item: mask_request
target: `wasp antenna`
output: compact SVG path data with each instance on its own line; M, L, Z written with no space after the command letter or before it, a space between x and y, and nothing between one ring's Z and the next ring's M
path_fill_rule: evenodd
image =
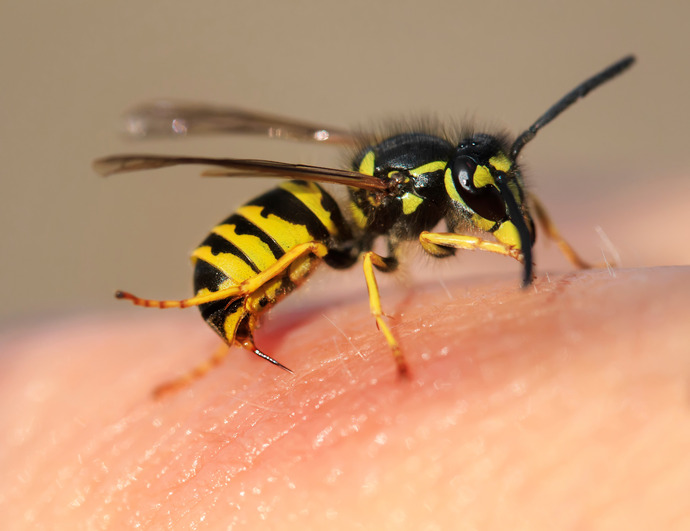
M508 209L508 217L513 223L518 232L524 261L522 288L526 288L532 283L533 275L532 238L526 224L522 213L504 179L503 175L499 175L496 181L499 191Z
M549 109L526 130L518 136L511 148L511 154L514 161L524 146L535 137L536 133L544 126L550 122L579 99L585 96L591 91L604 83L617 76L629 68L636 61L635 56L631 55L625 57L583 82L570 92L563 97Z

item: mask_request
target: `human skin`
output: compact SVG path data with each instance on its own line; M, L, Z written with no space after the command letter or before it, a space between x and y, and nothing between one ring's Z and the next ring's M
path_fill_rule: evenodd
M257 334L257 344L294 370L293 376L240 349L232 349L224 364L187 388L154 401L152 389L199 363L217 348L218 341L192 311L128 308L130 313L67 319L6 334L1 345L0 428L3 439L0 457L0 508L5 529L156 528L407 529L690 529L690 391L690 334L687 330L690 266L587 270L556 274L539 270L534 286L519 290L519 272L423 283L396 298L396 289L383 290L392 329L399 339L411 371L407 380L399 377L382 335L376 330L361 292L271 320Z

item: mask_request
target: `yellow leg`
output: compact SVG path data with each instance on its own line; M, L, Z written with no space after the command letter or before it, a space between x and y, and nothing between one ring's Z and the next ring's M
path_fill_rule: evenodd
M542 203L533 195L530 195L529 198L534 210L535 215L539 223L549 238L554 241L562 253L575 267L583 269L593 268L593 265L587 262L580 257L569 243L563 238L551 219Z
M324 244L317 242L308 242L294 247L287 252L270 267L238 285L214 292L181 300L158 300L144 299L122 291L117 291L115 296L120 299L130 300L133 304L146 307L154 307L163 309L172 308L183 308L200 305L220 300L243 297L255 291L267 282L275 278L285 271L293 262L308 254L313 254L321 258L327 254L328 249Z
M479 250L491 252L511 257L524 264L524 258L522 252L516 248L499 242L487 241L477 237L452 233L433 233L425 231L420 234L419 240L425 251L435 256L439 255L439 248L448 247L470 250Z
M400 375L406 375L408 371L407 365L399 347L398 343L384 319L384 315L382 310L379 291L374 272L374 267L384 272L391 270L391 266L385 262L384 258L371 251L364 254L363 261L363 268L368 291L371 311L376 320L377 326L384 335L391 349Z

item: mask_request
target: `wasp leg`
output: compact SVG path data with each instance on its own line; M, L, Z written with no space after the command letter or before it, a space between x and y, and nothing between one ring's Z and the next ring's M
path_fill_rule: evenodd
M424 250L428 253L435 256L443 256L445 252L442 248L447 247L470 250L482 250L512 257L521 263L524 263L524 257L522 252L517 248L498 242L487 241L477 237L452 233L433 233L425 231L420 234L419 240Z
M363 255L363 268L369 296L370 306L371 312L375 319L379 329L384 335L392 351L397 367L398 373L403 376L407 374L408 368L397 341L391 331L384 319L384 315L381 307L380 294L374 272L374 268L384 272L389 272L394 270L398 265L397 259L393 257L383 257L370 250Z
M123 291L117 291L115 296L120 299L130 300L134 305L164 309L171 308L183 308L200 305L224 299L236 299L247 295L257 290L266 283L280 275L295 261L308 254L312 254L320 258L324 257L328 252L328 248L324 244L317 242L307 242L296 246L291 249L267 269L239 284L227 288L182 300L160 300L144 299Z
M189 385L194 381L199 379L223 361L227 355L230 347L226 344L222 344L216 349L211 357L185 374L175 379L157 386L153 391L153 395L155 399L159 399L165 395L175 392Z
M529 195L537 220L549 238L554 241L563 255L576 267L582 269L587 269L595 266L587 262L580 257L573 248L562 236L551 219L542 203L533 195Z

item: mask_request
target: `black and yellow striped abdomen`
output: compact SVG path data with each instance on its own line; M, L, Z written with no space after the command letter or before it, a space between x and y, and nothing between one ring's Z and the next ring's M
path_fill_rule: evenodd
M192 258L195 264L194 289L198 296L235 286L258 275L274 264L288 251L298 245L313 242L323 243L337 255L340 247L351 239L351 233L336 202L320 185L303 181L288 181L247 203L218 225L193 253ZM285 271L262 286L259 290L238 299L225 299L201 305L200 309L203 317L215 331L230 344L236 339L241 342L245 337L250 337L258 316L299 286L321 261L318 257L308 254L292 263Z

